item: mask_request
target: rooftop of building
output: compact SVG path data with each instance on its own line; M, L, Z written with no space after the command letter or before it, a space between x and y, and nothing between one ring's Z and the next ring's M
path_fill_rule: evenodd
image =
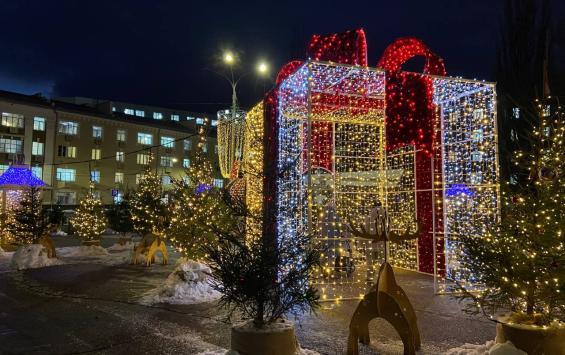
M175 121L168 119L163 119L159 120L148 117L141 117L134 115L129 115L122 112L113 112L111 106L111 101L104 100L96 104L85 102L82 104L73 103L72 100L50 99L46 98L39 94L29 95L0 90L0 100L5 100L16 103L51 109L62 112L84 115L132 124L135 124L157 128L189 133L195 133L200 125L194 120ZM216 135L215 128L209 120L209 135ZM165 110L173 111L177 109L162 108ZM194 117L209 117L210 115L204 116L202 113L201 116ZM140 105L138 106L155 107L147 105ZM190 111L181 111L178 112L185 112L194 113ZM136 106L134 103L130 105Z

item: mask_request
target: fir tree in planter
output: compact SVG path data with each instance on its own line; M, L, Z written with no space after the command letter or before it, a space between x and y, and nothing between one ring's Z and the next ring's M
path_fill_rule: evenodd
M70 220L72 226L75 233L83 240L83 244L88 245L98 245L100 241L100 237L106 228L107 222L103 206L101 200L95 196L91 189L80 202L78 207Z
M291 237L276 238L270 235L259 238L246 240L242 220L251 217L246 207L231 198L228 192L223 192L221 201L226 205L232 223L225 223L229 228L224 229L217 227L212 227L218 238L218 246L205 248L214 281L212 287L222 294L220 303L229 309L230 315L237 311L245 318L253 321L241 326L232 328L232 349L247 354L281 354L292 353L297 349L292 326L283 320L286 314L314 310L319 304L319 295L309 282L312 269L319 265L320 255L306 234L298 234ZM257 332L260 328L265 330Z
M476 278L476 282L485 288L478 294L469 292L463 284L456 287L463 293L459 297L472 300L465 310L472 313L483 312L487 315L495 315L499 312L508 310L512 312L507 322L551 328L555 326L565 330L565 239L565 115L559 111L550 115L545 111L540 113L540 123L531 136L529 152L516 152L513 183L505 186L502 198L502 212L499 223L495 226L485 226L488 232L481 238L461 236L464 254L463 262ZM513 342L525 341L529 344L536 344L534 335L519 335ZM565 347L565 333L561 333L561 346ZM521 348L529 352L535 350Z

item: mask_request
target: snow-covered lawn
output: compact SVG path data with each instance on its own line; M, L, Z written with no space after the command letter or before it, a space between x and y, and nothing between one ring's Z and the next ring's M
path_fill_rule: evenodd
M240 355L237 351L224 349L220 349L216 350L212 350L201 352L195 355ZM296 355L320 355L319 353L311 350L299 348L295 354Z
M194 261L181 258L177 261L175 269L168 277L162 285L144 295L140 302L146 304L165 303L176 304L194 304L198 303L211 302L219 299L221 295L210 286L210 270L207 265Z
M127 263L131 260L131 252L133 245L120 246L120 248L113 247L106 249L99 246L73 246L56 248L56 258L48 258L46 250L41 244L33 244L19 247L15 252L6 252L0 251L0 270L6 270L10 269L21 270L45 267L57 265L90 262L101 263L107 265L115 265Z

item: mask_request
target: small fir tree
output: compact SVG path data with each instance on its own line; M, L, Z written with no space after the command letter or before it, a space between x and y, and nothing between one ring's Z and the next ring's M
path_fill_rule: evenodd
M212 271L213 282L211 286L222 294L220 302L229 309L231 315L237 309L244 317L252 319L255 326L260 328L283 317L288 313L296 313L314 310L319 306L319 296L317 290L310 284L310 276L314 268L320 266L320 256L319 249L315 247L307 234L301 233L276 237L272 235L264 235L259 238L246 238L245 225L246 218L258 218L251 214L243 202L233 199L227 190L222 190L221 201L228 212L225 217L225 222L222 227L211 226L218 237L218 245L204 247L208 255L207 260Z
M97 241L106 228L107 222L103 206L101 200L94 195L91 189L80 202L78 207L75 211L75 213L70 220L70 222L76 234L85 242Z
M505 187L502 199L502 211L500 222L492 228L487 228L487 233L481 238L462 236L463 262L476 278L476 282L485 288L478 294L471 293L462 285L458 285L459 291L463 292L461 297L474 300L465 310L476 314L481 310L486 314L494 315L500 310L512 310L513 321L545 325L554 320L565 321L565 208L565 133L564 114L560 111L550 115L545 111L540 113L540 126L532 133L529 152L516 152L513 182ZM545 105L539 107L545 109Z
M131 210L129 200L129 194L125 195L122 201L111 206L107 211L107 215L109 227L113 230L125 236L129 232L133 232L133 224L131 214Z
M148 169L144 174L140 182L136 191L131 195L130 204L130 209L134 230L138 233L143 235L152 232L154 228L162 230L167 223L169 212L166 205L163 200L164 193L160 176L156 173Z
M21 244L35 244L44 234L48 232L49 227L49 223L43 210L42 203L41 189L37 187L27 187L19 194L20 198L19 202L16 206L6 224L7 231L16 243Z

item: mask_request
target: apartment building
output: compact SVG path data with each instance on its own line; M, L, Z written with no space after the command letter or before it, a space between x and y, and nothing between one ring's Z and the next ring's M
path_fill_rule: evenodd
M0 91L0 110L2 117L0 124L0 173L5 171L11 163L22 163L30 166L34 174L44 180L48 186L43 198L46 204L57 203L64 205L75 205L88 190L91 183L105 205L121 200L125 192L136 187L144 171L149 167L161 174L163 185L168 187L173 177L182 177L184 167L188 166L197 146L198 138L197 132L202 127L206 130L208 139L204 148L215 168L215 184L222 187L223 183L218 167L215 127L205 114L183 113L184 119L171 119L171 110L153 107L169 114L168 118L156 119L134 114L140 108L130 103L134 115L119 111L110 100L102 104L76 103L69 100L48 100L39 96Z

